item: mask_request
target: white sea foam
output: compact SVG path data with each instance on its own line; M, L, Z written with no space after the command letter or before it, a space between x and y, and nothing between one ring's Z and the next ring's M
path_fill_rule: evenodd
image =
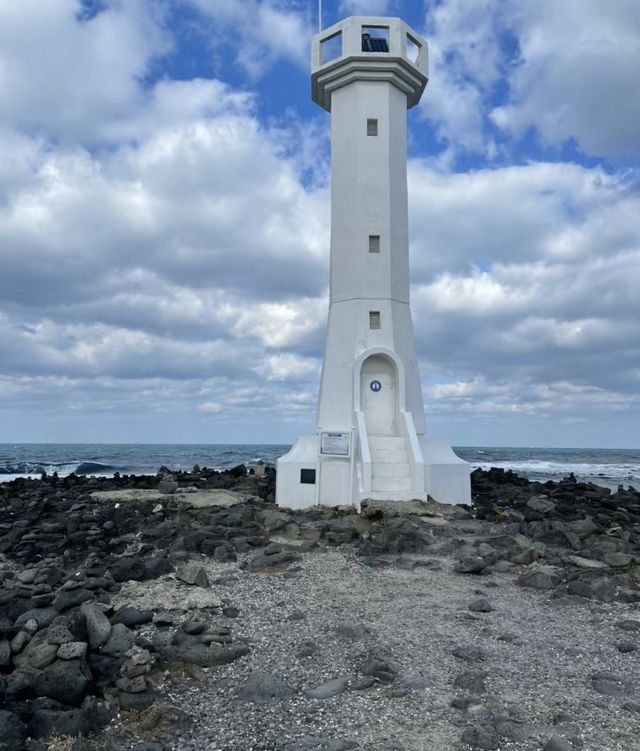
M0 483L10 482L17 479L39 479L41 474L0 474Z
M39 479L45 473L50 476L56 473L60 477L65 477L75 472L84 466L86 470L81 474L112 478L117 470L113 467L96 463L89 463L78 460L65 463L50 464L35 462L28 462L16 463L16 466L9 465L7 473L7 467L0 468L0 483L5 483L17 479ZM22 469L21 472L11 471L16 469ZM143 471L136 474L144 474Z
M640 482L640 465L633 463L599 464L585 463L556 462L545 460L514 460L512 461L495 461L488 463L473 463L472 467L487 470L493 467L497 467L512 471L527 476L545 476L553 479L567 475L572 472L578 477L586 478L607 479L629 482Z

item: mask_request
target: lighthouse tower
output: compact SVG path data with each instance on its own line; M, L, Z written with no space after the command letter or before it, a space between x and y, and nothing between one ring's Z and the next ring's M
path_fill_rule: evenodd
M331 236L330 305L315 436L300 437L290 451L278 460L276 500L281 507L304 508L313 505L355 505L358 509L362 500L426 500L428 495L445 504L470 502L469 465L457 457L445 441L426 436L423 401L410 308L407 188L407 109L417 104L427 84L427 43L397 17L351 17L315 35L312 47L312 99L331 114Z

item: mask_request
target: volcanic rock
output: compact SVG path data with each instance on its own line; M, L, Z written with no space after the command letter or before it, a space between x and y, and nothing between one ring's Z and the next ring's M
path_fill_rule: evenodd
M0 709L0 750L5 751L20 751L23 747L27 729L23 722L13 713Z
M159 493L171 495L175 494L178 488L178 483L176 480L174 475L165 475L158 484L157 489Z
M604 671L600 671L592 674L591 676L592 688L599 693L610 696L619 696L627 693L628 687L624 679L619 675Z
M473 574L479 574L483 572L487 565L484 559L478 556L469 556L464 558L455 565L454 570L455 573Z
M5 667L9 665L11 660L11 645L7 639L0 639L0 667Z
M634 556L624 553L617 553L608 553L604 558L605 563L612 568L628 568L634 561Z
M486 597L478 597L471 601L468 607L470 611L475 612L488 613L493 611L493 608Z
M467 690L475 694L480 694L484 693L486 689L485 682L487 675L485 671L471 670L463 673L458 676L453 683L454 687Z
M151 622L154 617L153 611L143 611L131 606L121 606L111 618L111 625L122 624L130 628L139 626Z
M481 749L484 751L493 751L499 748L501 743L499 737L491 727L476 726L467 729L463 732L462 741L468 744L475 749Z
M526 504L527 508L534 510L542 514L546 514L556 509L556 504L546 496L541 495L539 496L535 496L529 499Z
M69 642L59 646L57 652L57 659L70 660L76 659L83 660L87 657L88 645L86 642Z
M113 561L110 567L111 575L116 582L122 582L131 580L142 581L147 578L147 571L143 560L136 556L123 556Z
M562 739L557 736L553 736L544 746L542 751L574 751L573 746L569 744L566 740Z
M102 647L100 652L105 655L115 656L124 655L130 649L134 639L133 635L125 625L119 623L112 626L110 635L108 639Z
M38 695L46 696L68 706L78 706L84 698L92 681L92 675L87 664L79 659L69 661L56 661L49 665L37 676L35 685Z
M15 620L14 627L17 629L24 627L28 621L33 620L36 622L36 630L39 628L44 628L50 625L59 615L58 610L53 607L48 607L44 608L37 608L28 610L23 613Z
M480 648L472 646L461 646L453 649L451 653L453 656L464 661L472 663L484 661L485 658L484 653Z
M390 664L387 660L380 658L374 656L360 665L359 669L364 675L373 677L377 680L383 683L390 683L395 681L398 672L396 668Z
M206 588L210 588L210 581L204 568L196 563L186 563L176 567L176 577L180 580L188 584Z
M311 698L323 700L336 696L344 692L347 688L349 684L349 677L344 677L331 680L305 692Z
M34 712L33 717L29 725L29 734L35 738L48 738L52 736L63 736L74 737L86 735L90 732L91 728L80 710L68 710L62 711L39 709Z
M294 694L294 690L280 677L271 673L255 672L250 675L238 691L239 698L258 704L270 704L279 702L288 699Z
M631 619L627 619L616 622L616 627L625 631L632 632L636 632L640 631L640 620Z
M97 649L106 643L111 633L112 627L109 620L100 606L95 603L83 603L80 609L81 614L84 616L88 637L89 643L92 649Z
M94 599L94 593L84 588L81 587L72 589L61 589L53 600L52 606L59 612L64 612L83 603Z
M541 566L540 568L526 573L519 578L518 582L521 586L541 590L547 590L552 589L560 585L562 578L560 570L555 567L549 566Z

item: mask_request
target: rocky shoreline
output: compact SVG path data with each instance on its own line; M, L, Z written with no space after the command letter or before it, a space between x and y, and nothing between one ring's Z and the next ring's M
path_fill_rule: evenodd
M640 634L640 493L632 488L615 492L568 477L561 482L533 483L501 469L473 472L473 506L444 506L434 503L369 503L360 515L344 508L286 512L274 506L275 473L257 477L241 466L227 472L202 469L154 477L46 477L0 484L0 750L104 751L198 749L286 751L360 749L498 749L562 751L580 749L640 750L640 699L637 675ZM559 654L550 702L516 701L491 690L490 653L507 660L496 671L529 697L527 669L517 654L504 658L505 645L534 644L529 666L548 648L539 636L556 623ZM430 624L410 658L400 646L419 628L411 613L423 612ZM559 669L573 648L576 656L596 652L584 667ZM551 710L568 693L578 702L571 713ZM410 728L403 715L432 718L428 727ZM528 628L518 619L526 611L528 624L541 622L536 634L508 633ZM596 628L612 631L606 645L595 647ZM427 648L431 638L444 650L436 655ZM553 673L554 666L540 663L541 675ZM604 713L616 721L592 723ZM449 670L451 680L434 689Z

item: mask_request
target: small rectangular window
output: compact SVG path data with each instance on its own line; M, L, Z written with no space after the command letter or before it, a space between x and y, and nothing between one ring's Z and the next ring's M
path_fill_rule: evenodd
M380 235L369 235L369 253L380 253Z
M370 329L377 329L377 330L381 329L381 315L379 311L369 311L369 321Z
M300 484L316 484L316 469L300 469Z
M378 136L378 119L367 119L367 136Z

